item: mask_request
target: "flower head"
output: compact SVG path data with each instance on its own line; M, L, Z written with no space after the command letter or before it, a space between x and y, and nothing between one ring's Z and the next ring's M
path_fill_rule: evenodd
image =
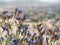
M31 42L34 42L34 38L30 39L33 41Z
M28 29L29 25L25 25L25 29Z
M17 12L22 13L24 11L22 9L18 8L16 8L15 11L19 11Z
M43 37L41 36L37 36L39 40L40 39L42 41L43 41Z
M54 37L59 37L59 34L55 34Z
M3 13L4 14L9 12L7 11L6 9Z
M18 9L18 12L21 13L24 11L22 9Z
M25 20L27 17L26 13L23 17Z
M58 45L60 45L59 43Z
M16 39L14 39L13 42L14 44L18 44L18 40Z
M52 29L50 28L48 29L50 33L52 33Z
M32 41L31 39L27 42L32 43L33 43L33 39Z
M31 36L31 32L29 30L27 33L28 36Z
M4 26L6 25L2 26L3 30L6 30L6 26Z

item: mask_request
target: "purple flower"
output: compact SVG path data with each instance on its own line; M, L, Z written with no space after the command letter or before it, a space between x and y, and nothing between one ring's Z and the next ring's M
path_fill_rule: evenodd
M34 40L31 39L27 42L32 43L33 43Z
M34 38L31 39L33 44L34 41Z
M19 11L17 12L21 13L24 11L22 9L18 8L17 7L15 11Z
M59 43L58 45L60 45Z
M48 29L51 34L52 30L52 29L50 28Z
M8 13L8 11L4 11L3 14Z
M29 31L28 30L27 34L30 38L31 35L31 32Z
M23 18L26 19L27 17L27 15L24 15Z
M16 39L14 39L13 42L14 44L18 44L18 40Z
M29 25L27 25L26 24L25 29L28 29Z
M6 30L6 26L4 26L6 25L2 26L3 30Z
M43 41L43 37L41 36L37 36L39 40L40 39L42 41Z
M24 11L21 9L19 9L18 12L21 13Z
M55 34L54 37L59 37L59 34Z

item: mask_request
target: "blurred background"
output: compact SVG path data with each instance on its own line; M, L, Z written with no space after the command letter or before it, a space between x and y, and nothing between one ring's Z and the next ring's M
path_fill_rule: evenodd
M4 10L11 10L9 9L13 10L17 7L23 9L24 10L23 13L28 15L28 21L35 22L39 22L44 20L48 20L52 22L57 24L58 26L60 22L60 5L59 7L60 3L60 0L0 0L0 12L2 12Z

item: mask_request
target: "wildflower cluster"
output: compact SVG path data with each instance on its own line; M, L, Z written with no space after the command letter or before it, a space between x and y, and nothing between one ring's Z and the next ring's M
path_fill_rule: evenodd
M3 11L3 13L1 14L1 16L0 16L1 18L0 19L2 19L2 22L0 22L0 45L44 45L44 42L46 43L46 45L49 45L50 43L51 42L54 41L54 42L59 39L59 27L54 27L54 30L51 29L49 28L48 30L48 33L50 33L50 35L48 35L46 34L47 31L45 29L43 25L43 23L37 25L37 28L36 28L38 33L35 32L32 33L31 30L29 28L30 25L29 24L23 24L26 19L27 19L27 15L25 14L23 15L23 17L20 17L20 14L24 11L21 9L20 8L17 8L15 9L14 14L8 12L8 11ZM46 38L43 37L45 36ZM59 43L58 45L60 45ZM49 40L51 40L49 41ZM36 30L35 30L36 31ZM45 42L46 41L46 42Z

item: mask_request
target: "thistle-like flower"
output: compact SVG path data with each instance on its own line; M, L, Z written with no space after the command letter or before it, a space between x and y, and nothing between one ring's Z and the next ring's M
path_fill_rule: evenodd
M29 27L29 25L26 24L25 27L26 31Z
M24 12L23 11L23 10L19 8L19 9L16 10L20 13Z
M18 44L18 40L16 39L14 39L13 42L14 44Z
M23 19L26 19L27 17L26 13L24 16L23 14Z
M2 12L4 13L2 14L5 14L9 12L6 10Z
M27 34L30 38L31 35L31 32L29 31L28 30Z
M34 41L34 39L30 39L31 40L27 40L29 41L27 42L32 44Z
M23 12L23 10L19 8L16 8L15 11L15 16L18 11L18 15Z
M59 35L60 34L55 34L54 37L56 38L57 37L58 39Z

